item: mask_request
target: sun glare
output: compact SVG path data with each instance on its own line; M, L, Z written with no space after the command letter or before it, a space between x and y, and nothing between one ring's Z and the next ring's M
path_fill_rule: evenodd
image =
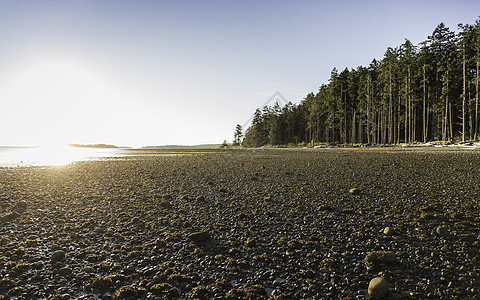
M9 129L0 133L0 139L11 144L55 147L69 143L96 143L109 142L103 140L108 134L108 130L117 119L115 112L115 108L120 106L122 96L116 87L102 77L102 75L82 66L66 62L46 62L33 65L13 74L9 80L0 87L0 93L2 112L10 112L2 116L1 126Z
M116 157L125 155L115 149L100 149L94 148L72 147L64 145L59 145L55 146L51 145L49 146L18 148L0 148L0 166L64 166L75 162L96 159L102 159L114 156Z
M31 159L37 164L42 165L57 166L66 165L73 162L81 159L82 153L74 152L78 149L72 149L65 145L50 145L46 146L43 146L36 149L35 154Z

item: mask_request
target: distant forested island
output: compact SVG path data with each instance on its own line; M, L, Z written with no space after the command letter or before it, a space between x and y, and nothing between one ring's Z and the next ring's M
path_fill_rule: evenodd
M435 141L458 141L462 142L478 140L479 115L480 37L480 18L474 25L458 24L459 33L452 31L441 22L426 40L414 46L407 38L402 45L392 48L388 48L381 60L374 59L368 67L360 66L354 69L332 70L328 84L321 85L317 93L309 93L298 105L290 103L281 108L278 103L270 107L266 106L255 111L252 123L243 136L241 125L237 125L235 132L235 144L242 142L244 146L253 147L308 143L359 144L393 144Z
M100 144L69 144L67 145L71 147L88 148L122 148L114 145Z

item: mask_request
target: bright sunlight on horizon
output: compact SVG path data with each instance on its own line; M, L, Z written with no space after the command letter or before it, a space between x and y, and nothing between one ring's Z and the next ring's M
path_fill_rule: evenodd
M7 111L18 113L5 115L10 125L17 127L15 135L8 137L14 145L37 145L44 146L61 145L76 142L88 142L90 137L95 136L100 139L104 139L102 129L114 126L108 118L102 118L102 115L110 114L114 110L115 100L120 95L115 95L115 91L100 75L73 63L57 61L34 64L18 71L4 84L0 94L2 99L6 99Z
M387 48L401 45L407 37L415 44L425 39L441 21L455 31L458 23L471 23L476 20L480 5L464 0L438 5L410 0L402 2L386 1L226 1L127 1L123 0L85 1L0 1L0 26L2 30L2 46L0 50L0 146L51 146L69 144L107 144L132 147L166 145L220 144L223 140L232 141L236 124L245 124L262 104L278 91L291 103L299 104L311 91L315 93L322 84L327 83L331 70L367 66L374 58L381 59Z

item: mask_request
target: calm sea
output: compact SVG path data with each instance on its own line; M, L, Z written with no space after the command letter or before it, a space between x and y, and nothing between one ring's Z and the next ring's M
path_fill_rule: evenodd
M126 156L130 154L125 149L111 148L86 148L76 147L60 146L58 147L34 147L30 148L16 147L0 147L0 167L36 166L58 166L80 161L105 159L109 158Z

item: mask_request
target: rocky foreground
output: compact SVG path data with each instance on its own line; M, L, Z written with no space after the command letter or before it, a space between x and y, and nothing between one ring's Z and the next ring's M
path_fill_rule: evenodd
M163 157L136 157L118 160L82 162L62 167L0 168L0 298L9 299L267 299L480 299L480 150L327 150L238 150Z

